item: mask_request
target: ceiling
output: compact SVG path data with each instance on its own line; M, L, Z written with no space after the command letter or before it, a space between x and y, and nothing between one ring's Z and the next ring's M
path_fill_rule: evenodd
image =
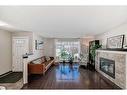
M8 25L3 26L4 28L8 28L14 30L27 31L36 32L40 34L45 37L62 38L78 38L82 37L93 36L110 30L111 29L127 22L127 7L123 7L117 6L114 7L110 6L70 6L72 7L66 6L0 6L0 20L6 22Z

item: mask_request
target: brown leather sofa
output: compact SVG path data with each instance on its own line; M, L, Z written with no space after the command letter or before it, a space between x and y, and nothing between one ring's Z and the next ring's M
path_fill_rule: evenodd
M49 68L53 63L54 65L54 58L52 57L46 57L44 56L42 57L32 61L28 64L28 71L29 75L32 74L45 74L45 73Z

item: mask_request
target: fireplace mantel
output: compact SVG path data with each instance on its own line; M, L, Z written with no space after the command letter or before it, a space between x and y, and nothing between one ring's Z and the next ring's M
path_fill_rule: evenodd
M117 85L121 88L123 88L123 89L127 88L127 84L126 86L127 80L126 80L127 78L127 71L126 73L127 69L126 71L127 67L126 69L127 65L127 52L123 51L125 52L121 51L117 51L105 50L96 50L96 54L95 67L96 71L98 72L105 77ZM112 60L116 61L115 62L115 78L113 78L107 74L101 71L100 68L100 58L104 58Z
M123 54L127 54L127 51L118 51L120 50L116 51L118 50L113 50L103 49L99 49L95 51L98 52L103 52L116 53Z

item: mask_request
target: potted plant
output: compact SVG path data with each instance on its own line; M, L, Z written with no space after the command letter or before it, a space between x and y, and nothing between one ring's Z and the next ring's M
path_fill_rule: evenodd
M91 47L91 52L90 52L92 56L92 59L95 60L96 53L96 49L101 48L103 46L101 45L96 45L98 44L94 45Z
M65 49L64 47L63 49L61 49L60 55L63 61L64 64L65 62L65 61L67 58L68 54Z

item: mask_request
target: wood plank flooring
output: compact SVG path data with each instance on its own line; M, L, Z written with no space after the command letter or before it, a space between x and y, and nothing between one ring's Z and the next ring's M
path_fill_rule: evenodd
M29 78L29 82L26 86L25 84L22 89L121 89L115 85L111 83L110 82L110 81L103 77L95 71L91 71L87 69L81 68L80 68L78 64L71 65L67 64L60 64L57 66L51 66L49 70L47 71L45 75L31 75Z

